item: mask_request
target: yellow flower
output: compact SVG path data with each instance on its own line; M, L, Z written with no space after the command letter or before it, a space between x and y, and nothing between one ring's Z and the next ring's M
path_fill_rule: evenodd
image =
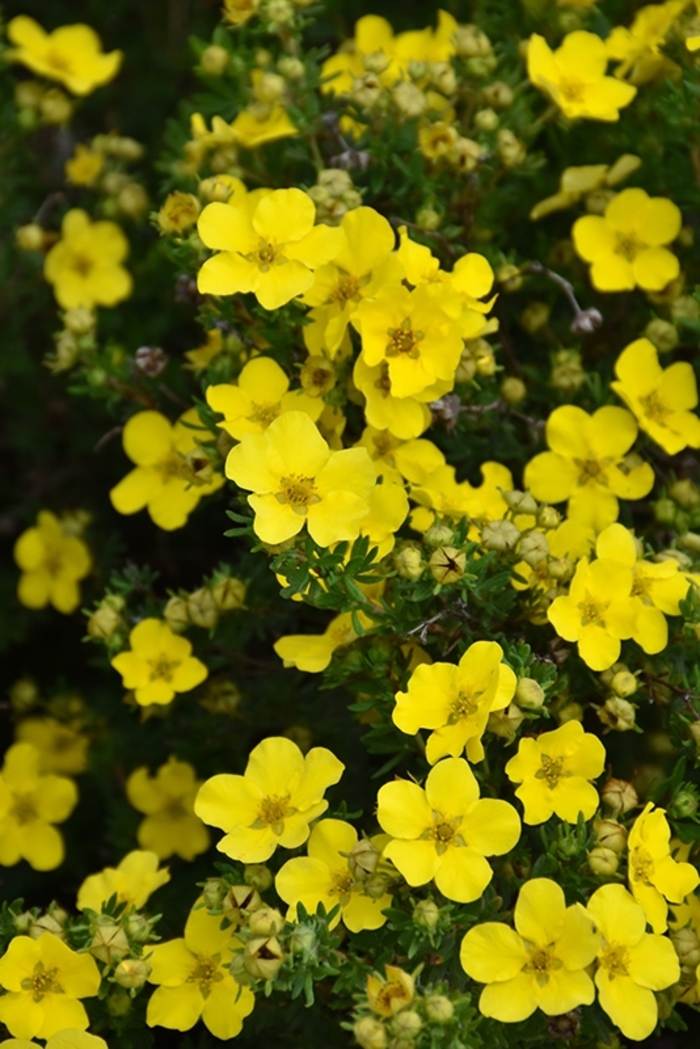
M507 707L516 690L516 677L511 668L502 663L503 650L496 642L479 641L472 644L461 657L458 665L440 662L418 666L410 678L407 691L397 693L392 717L399 730L413 735L422 728L433 729L426 744L426 756L431 764L448 755L456 759L465 749L469 761L474 762L484 759L484 750L481 740L490 713Z
M307 846L308 857L297 857L286 862L276 876L275 885L277 892L289 906L287 917L291 922L297 919L297 903L302 903L308 913L314 914L319 903L323 903L327 913L340 904L340 910L328 927L333 928L342 920L346 927L353 932L378 929L386 923L386 916L381 912L392 905L392 897L384 891L385 880L375 874L379 853L368 840L359 843L363 853L358 855L358 835L351 825L341 820L327 819L319 822L312 831Z
M214 1037L224 1040L232 1039L241 1032L243 1021L254 1009L254 997L249 988L238 984L229 971L230 951L236 944L231 927L221 930L221 918L210 915L201 907L191 911L185 926L184 937L151 947L149 983L160 985L148 1001L146 1021L149 1027L159 1026L180 1031L190 1030L200 1018Z
M616 77L625 77L632 71L632 82L639 84L651 79L665 63L671 64L660 55L660 48L673 25L688 5L687 0L671 0L663 4L646 5L636 12L631 28L615 26L606 41L608 57L621 61L615 72Z
M660 562L649 562L638 556L638 550L633 535L620 524L612 524L601 533L596 544L596 554L608 564L614 562L633 571L631 592L636 608L636 619L631 637L649 654L656 654L666 647L668 640L668 628L665 615L680 615L680 601L686 597L690 581L680 570L679 563L673 559Z
M154 852L134 850L126 855L116 868L107 867L98 873L87 877L82 883L78 891L76 906L78 910L90 909L98 913L114 894L117 898L117 903L126 904L126 910L141 910L153 892L171 880L168 868L158 869L159 858Z
M459 320L462 311L460 299L443 284L433 283L420 286L411 291L402 286L381 291L371 300L362 300L353 317L353 323L360 332L362 340L362 357L366 365L371 368L386 362L393 396L401 398L417 396L440 381L448 384L448 390L453 385L455 372L463 349L462 332Z
M376 55L386 60L386 68L379 75L381 82L386 86L393 84L400 75L401 67L395 60L395 40L391 26L386 19L376 15L365 15L356 22L352 46L333 55L324 62L321 71L322 79L321 90L325 93L337 95L351 92L355 79L362 76L366 71L363 56Z
M37 518L37 524L21 534L14 546L14 559L22 571L18 586L18 597L21 603L30 609L41 609L50 603L57 611L68 615L77 609L80 603L80 590L78 584L91 570L92 563L88 546L79 538L70 534L55 515L48 511L40 511Z
M578 255L591 265L590 275L592 284L600 291L609 292L631 290L638 286L647 291L660 291L679 276L680 269L679 260L664 246L670 243L678 236L682 223L681 211L673 202L665 198L651 197L641 188L630 188L622 191L609 202L603 215L586 215L576 221L572 229L573 242Z
M307 523L310 536L322 547L339 541L355 539L359 535L360 522L370 510L368 499L375 480L375 470L364 447L333 452L306 413L290 410L274 420L263 434L244 434L240 444L230 451L226 463L226 475L240 487L254 492L247 499L255 512L255 532L264 542L277 544L297 535Z
M81 144L77 144L73 156L65 164L65 174L69 181L76 185L91 185L104 169L104 153L95 151Z
M7 28L8 39L17 47L10 52L11 59L22 63L34 72L60 82L76 95L88 95L96 88L107 83L117 75L123 56L119 50L106 54L101 51L101 43L97 35L88 25L80 24L60 27L48 34L30 17L20 15L11 20Z
M665 369L661 368L656 347L645 337L634 341L622 351L615 364L616 381L611 382L611 387L634 414L640 427L671 456L687 447L700 448L700 419L690 411L698 405L697 383L692 365L679 360Z
M63 862L65 851L62 837L52 824L64 822L71 814L78 800L78 793L73 781L65 777L41 772L41 757L39 751L29 743L20 742L11 746L6 753L0 780L0 866L13 866L23 857L34 870L46 871L55 869Z
M133 807L146 815L137 832L137 839L142 849L150 850L163 860L175 854L190 861L209 847L209 834L199 818L194 813L194 801L201 783L197 780L194 767L171 756L167 763L159 768L155 777L150 776L147 767L141 767L132 772L126 783L126 794Z
M320 673L328 667L336 649L352 643L358 636L354 630L352 613L342 613L331 620L323 634L319 635L289 635L279 638L274 645L275 652L283 660L285 667L293 666L308 673ZM371 627L373 621L367 620L367 626Z
M52 285L57 302L64 309L83 307L90 309L98 305L110 307L127 298L132 291L132 278L121 263L128 253L129 247L127 239L119 226L111 221L91 222L87 213L80 209L73 209L66 213L62 223L61 237L48 253L44 265L44 277Z
M162 233L167 234L181 233L192 227L196 222L201 210L201 205L197 197L192 194L179 191L175 191L166 198L157 215L158 225Z
M588 901L587 910L602 940L598 954L595 981L601 1006L625 1037L637 1041L645 1039L653 1033L658 1019L658 1007L654 992L667 988L680 978L680 965L671 941L662 936L646 934L646 914L622 885L607 884L598 889Z
M13 1036L22 1039L40 1038L47 1039L66 1028L87 1029L89 1022L86 1011L79 999L97 995L101 981L95 960L88 955L75 953L59 937L45 932L36 941L26 936L18 936L12 939L6 952L0 960L0 983L8 992L0 998L0 1018Z
M345 766L328 750L320 747L312 748L305 756L292 741L283 737L271 737L264 740L251 751L244 775L221 774L208 779L200 789L195 804L195 812L205 823L222 828L227 834L217 845L218 850L235 859L248 863L265 862L278 847L297 848L309 837L309 824L327 809L329 803L322 798L326 789L340 779Z
M652 490L655 475L650 465L624 459L637 437L637 426L633 415L624 409L608 406L599 409L590 416L581 407L565 405L554 410L548 418L545 433L550 451L536 455L525 467L524 483L536 499L554 504L569 499L568 512L569 517L599 532L617 519L619 511L618 499L640 499Z
M242 25L252 17L257 11L260 4L260 0L223 0L222 16L225 21L236 26Z
M425 885L433 879L439 891L449 899L464 903L479 899L494 874L485 857L509 853L520 837L520 820L514 808L503 800L480 799L478 783L465 760L449 757L438 763L428 774L424 789L413 782L399 780L382 785L378 793L377 819L382 829L394 838L385 848L383 855L392 862L411 886Z
M251 107L241 110L230 126L235 141L245 148L252 149L271 141L298 135L299 131L290 118L284 106L278 102L269 106Z
M309 289L314 281L313 270L332 259L342 246L344 236L340 230L323 225L314 226L315 206L310 197L299 189L274 190L260 199L252 212L235 204L211 203L203 210L197 225L203 243L219 252L204 263L198 274L198 288L203 294L228 295L243 292L253 292L262 306L270 311L278 308Z
M620 183L641 166L642 160L634 154L623 154L612 166L601 164L566 168L561 176L559 193L541 201L533 207L530 213L530 219L536 221L555 211L565 209L578 202L581 197L604 187L611 187Z
M206 342L193 350L186 351L184 355L187 359L187 363L183 364L183 368L197 372L205 368L218 356L224 351L225 347L221 329L213 328L206 332Z
M594 1000L594 985L586 970L598 952L599 940L585 911L578 905L566 907L564 892L554 881L544 878L535 878L526 882L520 890L514 913L515 931L503 923L489 922L470 929L462 940L460 958L463 969L472 978L486 985L480 995L479 1008L483 1015L508 1023L523 1021L539 1008L547 1015L560 1015Z
M325 407L322 399L309 396L302 390L289 391L289 379L278 363L269 357L260 356L252 359L244 367L239 375L237 384L220 384L209 386L206 392L207 403L216 411L224 415L224 420L217 424L238 441L245 433L262 434L278 416L289 411L303 411L316 423Z
M208 674L207 667L199 660L191 655L192 647L190 642L174 633L166 623L154 618L145 618L131 630L129 640L131 651L119 653L110 663L123 676L123 687L135 690L135 700L142 706L171 703L177 693L190 691L205 680Z
M559 635L568 641L577 642L579 655L590 669L604 671L618 661L621 649L621 640L631 637L635 629L638 613L637 601L631 596L633 577L631 568L619 562L600 557L590 565L585 557L578 564L567 595L556 598L548 609L548 618Z
M68 725L63 724L51 716L25 718L17 725L15 733L17 741L32 744L39 753L39 771L44 772L73 775L84 771L87 766L87 752L89 745L89 739Z
M559 48L553 53L543 37L535 34L530 38L527 57L529 78L534 85L547 93L569 119L585 118L611 122L619 120L619 110L629 104L636 95L636 88L606 75L608 57L605 43L595 34L584 31L576 31L567 35Z
M189 409L173 424L161 413L150 410L139 412L130 418L124 428L122 438L125 454L137 466L109 492L112 504L119 513L130 515L146 508L153 522L160 528L170 531L185 526L188 517L202 498L216 491L223 483L223 477L217 473L209 474L206 468L208 461L196 438L210 438L210 433L202 428L196 409ZM205 461L204 480L197 475L201 460Z
M673 860L670 847L670 828L665 816L665 810L648 803L632 827L628 841L629 856L628 873L631 892L644 911L647 920L656 934L662 934L667 928L667 899L672 903L681 903L687 895L693 891L700 882L700 876L696 868L689 863Z
M107 1043L100 1037L89 1034L85 1031L74 1027L61 1030L47 1040L44 1049L108 1049ZM8 1039L0 1042L0 1049L35 1049L39 1049L38 1043L24 1039Z
M403 275L401 264L395 252L396 235L389 222L371 207L358 207L345 214L340 225L344 238L339 251L331 263L316 268L314 284L302 295L302 301L313 308L309 315L313 322L303 328L305 344L311 353L326 353L333 359L339 352L351 317L361 301L375 296L378 291L390 284L398 285Z
M354 383L366 398L365 416L368 423L378 429L386 429L393 435L405 440L417 437L427 429L433 420L427 404L452 389L453 381L448 381L434 384L415 397L397 397L394 392L387 362L383 361L377 366L369 367L361 354L356 360L353 373Z
M606 756L604 746L596 736L585 732L580 722L572 720L554 730L540 734L537 738L524 738L520 740L518 754L508 761L505 770L511 782L521 784L515 792L525 807L524 822L533 825L545 822L554 814L570 823L576 823L580 812L587 821L594 815L599 803L598 792L590 782L602 773Z
M384 968L385 980L371 973L367 978L366 991L369 1006L376 1013L385 1017L392 1017L411 1004L415 996L415 981L411 975L398 967L386 964Z

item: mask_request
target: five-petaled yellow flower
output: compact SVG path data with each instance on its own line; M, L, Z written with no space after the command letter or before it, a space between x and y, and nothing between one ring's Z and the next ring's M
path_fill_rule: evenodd
M338 782L345 767L327 748L314 747L304 756L296 744L284 737L268 737L251 751L244 775L221 774L208 779L200 789L195 802L195 812L206 824L222 828L226 833L216 847L233 859L248 863L265 862L278 847L297 848L309 838L310 823L329 808L323 796L328 787Z
M23 936L15 936L0 962L0 984L8 992L0 998L0 1020L15 1038L28 1039L35 1037L46 1039L67 1028L87 1029L89 1021L84 1007L79 999L96 996L102 981L95 961L89 954L78 954L72 950L58 937L50 933L44 933L36 940Z
M230 973L231 950L235 943L231 926L221 930L221 918L209 915L204 907L191 911L185 926L184 937L150 947L149 963L151 967L148 981L159 986L148 1001L146 1020L149 1027L158 1026L180 1031L190 1030L200 1018L216 1039L229 1040L241 1032L243 1021L254 1009L254 996L250 989L239 984Z
M90 309L96 306L112 307L129 296L132 289L132 278L122 264L128 253L129 245L126 237L118 225L110 221L92 222L86 212L80 209L72 209L66 213L62 222L61 237L48 253L44 265L44 275L53 288L56 301L64 309L82 307Z
M585 911L578 905L566 906L564 892L554 881L544 878L535 878L526 882L520 890L514 913L515 931L503 923L489 922L470 929L462 940L459 960L467 974L475 980L486 985L480 994L479 1009L485 1015L506 1023L521 1022L539 1008L547 1015L556 1016L593 1002L595 994L593 983L586 970L598 953L599 940Z
M289 379L279 364L271 358L260 356L252 359L243 368L236 383L220 384L208 387L206 394L208 405L224 415L224 420L217 424L238 441L246 434L262 434L279 415L291 411L304 411L315 423L319 418L325 405L322 399L311 397L302 390L289 391Z
M252 211L235 205L216 202L209 204L199 217L198 230L203 242L218 253L203 264L198 276L198 288L202 294L223 295L253 292L262 306L270 311L278 308L309 289L314 281L313 270L332 259L343 245L343 233L338 229L323 225L314 226L315 206L311 198L298 188L276 190L263 197Z
M678 276L681 268L678 259L665 246L677 237L681 229L682 217L679 208L670 200L659 197L650 198L642 188L627 188L609 202L603 215L586 215L576 221L572 229L573 242L578 255L591 265L590 277L595 288L607 292L631 290L638 286L647 291L660 291Z
M101 913L103 903L107 903L114 894L117 898L117 903L126 904L128 910L140 910L154 891L170 880L169 868L158 869L159 858L154 852L135 850L125 855L116 868L108 867L96 874L87 876L78 890L77 903L78 910L88 909Z
M680 965L671 941L665 937L646 933L647 918L643 909L622 885L607 884L598 889L588 901L587 909L601 938L595 977L600 1005L626 1037L636 1041L649 1037L655 1029L658 1017L658 1007L654 992L664 990L680 978Z
M634 897L643 909L649 923L656 934L662 934L667 928L667 900L673 903L680 903L700 884L700 876L695 866L689 863L676 861L671 854L670 843L671 831L663 809L657 808L649 802L636 820L629 834L628 845L629 854L628 873L630 889Z
M329 925L333 929L341 920L351 932L379 929L387 920L382 911L391 906L392 898L385 890L387 880L377 870L380 860L380 852L370 840L358 841L357 831L348 823L335 819L326 819L319 822L312 831L307 846L308 857L297 857L287 861L276 875L275 885L277 892L289 906L287 918L293 922L297 916L297 903L302 903L308 913L314 914L319 903L323 903L327 913L339 905L340 910Z
M50 603L59 613L70 614L80 605L79 581L87 576L92 566L90 552L84 541L68 532L57 517L49 511L40 511L37 518L37 524L21 534L14 546L14 558L22 572L18 585L18 597L21 603L30 609L42 609Z
M15 61L20 62L34 72L60 82L76 95L84 96L113 79L119 70L123 56L121 51L102 52L99 38L92 28L84 24L61 26L49 34L33 19L24 15L19 15L11 20L7 28L8 39L16 46L8 55Z
M636 88L606 75L608 56L605 43L593 33L579 30L567 35L559 48L553 53L543 37L535 34L530 38L527 57L529 77L532 83L548 94L569 119L584 118L613 122L619 120L619 110L629 104L636 95Z
M447 898L464 903L478 899L491 880L493 872L485 857L509 853L520 837L520 820L514 808L504 800L480 799L478 784L466 761L460 758L446 758L433 767L426 780L424 789L414 782L399 780L384 784L378 792L377 818L381 828L394 838L384 849L384 856L393 863L411 886L420 886L434 880L437 887Z
M439 662L419 665L409 680L407 691L397 693L392 719L401 731L414 734L422 728L433 729L426 746L426 756L431 764L446 756L458 757L466 749L468 760L475 762L484 759L484 749L481 740L490 712L504 709L513 697L516 687L516 677L513 671L502 662L503 650L495 641L478 641L470 646L456 665Z
M19 742L10 747L5 755L0 781L0 866L13 866L24 858L33 869L41 871L53 870L63 862L65 852L62 834L52 825L64 822L74 809L78 799L78 792L72 780L66 777L42 772L40 752L30 743Z
M201 783L197 780L194 767L171 756L158 770L155 776L150 775L147 767L140 767L133 771L126 782L126 793L131 804L146 817L138 827L137 839L142 849L151 850L161 859L166 859L173 855L177 855L186 860L192 860L209 847L209 834L202 822L194 813L194 801Z
M365 448L332 451L308 415L303 412L289 411L277 418L263 434L244 434L240 444L230 451L226 463L226 475L242 488L254 492L247 499L255 512L254 531L264 542L278 544L298 534L306 523L310 535L321 546L357 538L362 520L370 511L368 499L377 475Z
M686 447L700 448L700 418L691 412L698 404L697 384L692 364L679 360L663 370L660 366L656 347L646 337L634 341L623 350L615 364L616 379L609 384L635 415L638 424L668 455L675 455Z
M589 781L598 777L603 771L606 756L604 746L596 736L585 732L580 722L572 720L549 732L542 733L536 738L521 738L517 755L508 761L505 770L511 782L520 784L515 793L525 807L524 822L530 825L543 823L554 814L571 823L576 823L580 812L587 821L594 815L599 803L598 792Z
M175 634L165 622L154 618L145 618L131 630L129 640L132 650L120 653L111 661L111 665L122 675L124 688L134 689L136 702L144 706L170 703L177 693L190 691L203 682L208 674L208 669L201 661L191 655L192 645L186 639Z

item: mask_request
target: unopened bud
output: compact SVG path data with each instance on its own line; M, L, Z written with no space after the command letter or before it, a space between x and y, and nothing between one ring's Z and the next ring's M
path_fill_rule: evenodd
M700 534L688 531L683 535L679 537L678 544L686 549L691 550L695 553L700 553Z
M227 894L222 903L222 909L227 918L235 925L243 922L248 914L264 906L261 898L256 889L246 885L236 885L230 887Z
M187 601L187 611L190 621L195 625L205 629L212 629L217 623L219 614L211 589L202 587L189 595Z
M205 883L202 890L202 898L207 909L214 910L220 910L229 887L223 878L209 878Z
M135 911L126 918L125 925L125 930L129 940L138 943L146 943L149 939L152 932L154 921Z
M700 942L696 933L692 927L685 927L671 932L670 937L679 959L682 966L696 968L700 963Z
M512 105L514 98L514 93L512 88L507 83L500 81L496 81L491 84L486 86L481 89L481 94L486 103L496 109L507 109Z
M679 343L679 336L676 327L671 323L660 318L654 318L649 322L644 330L644 336L649 339L660 353L670 352L676 348Z
M98 925L89 947L90 953L99 960L107 964L112 964L119 961L130 953L129 941L125 932L121 925L110 924Z
M537 514L539 508L537 502L529 492L523 492L516 490L502 492L505 501L509 508L514 512L520 514Z
M281 931L285 923L284 919L281 914L277 909L268 907L262 907L251 914L248 920L248 925L251 932L254 936L263 937L273 936Z
M428 563L430 572L435 581L441 585L448 585L459 581L464 575L466 564L466 554L453 546L439 546L431 555Z
M355 878L362 880L375 872L380 857L380 853L370 840L366 838L361 838L351 851L348 857L348 864L350 871Z
M36 223L31 223L18 227L15 234L15 242L20 249L26 251L40 251L44 247L45 237L45 233L42 227Z
M625 698L632 695L637 691L638 685L636 677L628 670L624 668L615 673L610 683L610 686L617 696Z
M14 712L20 714L25 713L34 707L39 699L39 690L35 682L29 678L21 678L14 682L10 688L9 693L10 702Z
M178 633L186 629L190 624L187 602L182 598L175 595L169 599L163 611L163 618L173 632Z
M658 499L653 505L655 518L659 523L672 525L675 521L677 510L677 504L671 499Z
M65 932L63 927L53 914L45 914L32 922L27 931L29 936L33 939L37 939L42 935L47 932L61 939L65 939Z
M237 578L231 577L227 577L212 587L211 592L215 603L218 609L222 611L228 611L241 609L244 605L246 594L246 584Z
M364 1016L356 1022L353 1028L353 1032L356 1039L362 1049L384 1049L388 1044L388 1038L385 1026L378 1020L370 1016Z
M503 552L514 550L521 538L521 534L517 526L508 520L488 521L481 529L481 543L487 550Z
M196 222L201 209L200 201L192 194L176 191L168 196L157 215L157 221L161 231L165 234L171 234L180 233L192 227Z
M245 971L253 978L265 980L273 979L283 964L284 958L281 946L275 936L270 937L255 937L247 942L243 954Z
M437 905L433 900L420 900L413 909L412 918L413 922L420 927L431 930L437 926L440 916L440 911Z
M672 483L669 488L668 492L670 497L683 508L688 510L697 508L700 504L700 491L696 485L689 479L682 479Z
M622 853L626 848L628 833L626 828L615 820L609 819L599 819L594 822L593 830L596 836L596 844L617 853Z
M548 572L551 578L559 582L566 582L574 576L575 566L573 562L566 558L557 558L550 561L548 565Z
M274 880L273 875L269 868L263 864L251 864L244 867L243 879L245 884L261 893L266 891L271 888Z
M517 551L520 557L529 565L533 567L546 559L549 553L549 547L546 537L540 532L533 531L523 536L518 545Z
M602 708L597 708L597 715L602 723L613 730L623 732L634 728L636 721L636 708L625 699L618 696L610 696Z
M425 999L424 1003L427 1016L432 1022L440 1024L447 1024L452 1020L454 1013L454 1007L450 999L443 995L431 995Z
M531 678L523 677L518 680L515 695L515 700L520 708L533 711L541 708L545 699L545 693L542 687L538 682Z
M524 382L519 378L515 376L509 376L503 379L500 388L500 394L504 401L509 405L514 406L522 402L527 396L527 388Z
M397 572L400 577L414 581L418 580L424 572L425 564L420 548L411 544L406 544L394 552L393 556L394 566Z
M516 703L511 703L506 709L501 711L491 712L487 723L487 730L504 739L508 742L512 742L516 738L517 731L524 719L524 715Z
M632 784L621 779L611 778L606 782L601 791L601 798L605 806L618 816L627 813L639 805L639 799L637 793Z
M400 1038L406 1038L412 1040L423 1027L423 1021L418 1012L412 1009L405 1009L398 1012L391 1020L391 1030Z
M101 640L109 640L123 624L123 620L120 614L110 607L106 605L102 605L88 618L87 629L88 634L92 637Z
M593 873L603 876L611 876L617 871L619 864L619 858L616 852L609 848L598 846L590 851L588 855L588 865Z
M129 990L141 988L147 980L153 968L145 960L138 958L129 958L120 961L114 972L114 979L117 984L122 987Z
M218 45L213 44L207 47L202 53L200 57L200 67L203 73L212 76L219 76L223 74L229 64L230 56L226 49Z
M489 107L477 111L474 117L474 124L479 130L487 132L493 131L498 127L499 119L498 115L493 108Z
M440 522L436 522L426 530L423 537L426 544L433 547L445 546L450 544L454 541L455 535L454 529L448 525Z

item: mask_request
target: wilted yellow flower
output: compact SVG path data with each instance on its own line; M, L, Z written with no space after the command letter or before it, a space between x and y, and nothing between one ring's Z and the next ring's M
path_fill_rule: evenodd
M101 43L97 35L88 25L80 24L59 27L48 35L33 18L20 14L11 20L7 27L7 37L16 47L8 54L11 59L22 63L34 72L60 82L76 95L88 95L96 88L112 80L119 70L123 56L122 52L114 51L106 54L101 51Z
M226 833L216 847L232 858L248 863L262 863L274 853L277 847L296 848L306 842L310 831L309 824L327 809L329 803L322 798L326 789L340 779L345 766L328 750L320 747L313 748L304 756L297 745L285 737L271 737L264 740L251 751L244 775L221 774L208 779L200 789L195 802L195 812L205 823L222 828Z
M129 247L127 239L119 226L111 221L92 222L86 212L80 209L72 209L66 213L62 222L61 237L48 253L44 265L44 275L53 288L57 302L64 309L83 307L90 309L96 306L112 307L130 296L132 288L132 279L129 273L121 264L128 253Z
M197 197L192 194L179 191L175 191L166 198L157 215L158 226L164 234L170 234L181 233L190 228L196 223L202 207Z
M127 904L127 910L140 910L155 891L170 880L169 868L158 869L159 858L154 852L134 850L126 855L116 868L108 867L96 874L88 876L79 887L76 906L81 911L88 908L98 913L102 912L102 905L108 902L112 896L116 895L118 903Z
M50 603L56 610L65 614L71 614L80 605L80 594L79 581L88 575L93 564L88 547L82 539L70 534L65 526L54 514L48 511L40 511L37 518L37 524L21 534L15 544L14 553L15 560L22 571L18 585L18 597L21 603L30 609L42 609Z

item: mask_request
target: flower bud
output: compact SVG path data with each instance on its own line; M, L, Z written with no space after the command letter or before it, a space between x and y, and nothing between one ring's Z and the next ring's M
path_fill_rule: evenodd
M593 827L596 838L596 844L617 853L622 853L626 848L628 833L626 828L615 820L602 818L595 821Z
M300 59L285 55L280 58L277 63L277 68L280 74L288 80L303 80L306 70L304 64Z
M471 24L457 26L452 38L456 53L459 57L468 58L481 57L491 54L492 46L488 37L478 26Z
M505 167L512 168L519 166L525 158L527 152L525 144L509 129L505 128L501 128L498 132L497 137L497 151L500 158Z
M119 925L107 923L98 924L89 947L90 953L99 960L107 964L112 964L121 960L130 953L130 944L124 929Z
M529 565L533 567L546 559L549 553L549 546L546 538L541 532L533 531L523 536L520 540L517 550L520 557Z
M162 233L167 234L181 233L193 226L196 222L201 209L200 203L195 195L174 190L166 199L157 215L158 225Z
M355 1023L353 1031L355 1037L362 1049L385 1049L388 1043L388 1039L385 1026L378 1020L371 1016L364 1016Z
M631 783L617 778L610 778L601 790L601 798L604 805L618 816L627 813L639 805L639 799L637 793Z
M418 1012L412 1009L405 1009L398 1012L391 1021L391 1031L400 1037L411 1039L420 1031L423 1026L423 1021Z
M284 925L285 921L281 914L277 909L268 907L262 907L251 914L248 920L248 925L251 932L254 936L263 937L270 937L280 932Z
M40 693L36 684L31 678L20 678L11 685L9 692L9 699L14 712L18 714L24 714L33 708L39 700Z
M218 609L222 611L228 611L241 609L244 605L246 594L246 584L237 578L231 577L226 577L214 585L211 590L214 601Z
M597 709L597 715L603 724L615 731L628 731L634 728L636 720L636 708L626 700L618 696L610 696L606 701L603 707Z
M625 698L634 694L639 686L636 678L626 667L617 671L610 682L610 686L617 696Z
M498 127L499 119L498 115L493 108L489 107L477 111L474 117L474 124L480 130L486 132L494 131Z
M222 909L228 920L237 925L243 922L248 914L264 906L261 898L256 889L246 885L236 885L230 887L227 894L222 903Z
M545 693L542 687L538 682L531 678L523 677L518 680L515 695L515 701L521 709L534 711L540 709L544 703L545 697Z
M121 989L109 994L105 1000L106 1008L109 1016L116 1018L125 1016L131 1011L133 1003L130 995Z
M199 704L206 710L214 714L231 717L236 717L242 698L240 690L233 682L224 681L222 682L210 682L206 687L204 695L200 697Z
M123 618L112 608L107 605L103 604L96 609L88 619L87 627L87 631L90 636L96 639L103 640L109 640L123 624Z
M373 899L377 900L386 894L388 883L388 879L386 875L378 872L367 877L362 886L364 894Z
M41 226L36 223L30 223L25 225L18 227L15 233L15 242L18 248L25 251L42 251L45 241L45 232Z
M41 916L37 919L32 919L31 923L25 931L31 938L36 940L42 935L47 932L61 939L65 939L65 932L63 927L52 914L46 914Z
M312 355L308 357L301 369L300 376L301 385L308 395L314 397L323 397L336 385L337 376L333 363L323 356Z
M674 320L687 320L696 321L700 319L700 305L692 295L678 295L670 304L670 312Z
M66 123L70 120L73 110L73 106L71 101L59 88L51 88L45 92L39 103L39 107L43 120L49 124L62 124Z
M486 103L496 109L507 109L512 105L514 98L514 93L512 88L504 82L500 81L496 81L491 84L486 86L481 89L481 94Z
M144 960L140 958L128 958L119 962L114 973L114 979L117 984L122 987L130 990L142 987L145 983L153 968Z
M427 529L423 537L426 544L433 547L437 547L451 544L454 541L455 535L454 529L445 523L440 522L436 522Z
M249 864L244 868L243 879L245 885L249 886L261 893L267 891L273 884L274 879L271 871L265 864Z
M689 479L681 479L670 485L668 493L671 498L684 509L694 509L700 506L700 491L696 485Z
M189 595L187 601L187 611L189 618L193 624L204 629L212 629L218 621L218 610L212 593L210 589L202 587Z
M400 81L392 90L393 99L400 113L407 118L418 117L424 113L428 106L428 101L423 91L414 84L409 81Z
M202 890L202 896L205 906L210 910L219 910L221 909L228 890L228 886L225 880L221 878L209 878L205 883Z
M297 925L293 930L288 940L289 949L292 954L310 955L314 953L317 940L316 934L313 928L302 925Z
M440 917L440 911L437 905L433 900L426 899L418 902L413 909L412 918L413 922L420 927L430 930L434 929L437 925Z
M454 1013L454 1007L450 999L443 995L431 995L425 999L424 1003L427 1016L432 1022L440 1024L447 1024L452 1020Z
M524 382L519 378L515 376L508 376L502 380L500 388L500 394L504 401L509 405L514 406L522 402L527 396L527 388Z
M683 535L679 537L678 541L679 545L696 553L700 553L700 534L688 531Z
M420 548L409 543L400 547L393 554L394 567L400 577L414 581L418 580L424 572L425 564Z
M660 318L653 318L646 326L644 330L644 336L651 341L659 353L670 352L676 348L679 343L679 336L676 327L671 323Z
M558 582L565 582L572 578L575 570L575 564L566 558L557 558L550 561L548 565L548 570L550 577Z
M497 282L503 286L503 290L507 292L514 292L521 288L523 283L523 277L519 267L512 264L504 264L497 268L495 275Z
M585 380L585 372L582 365L580 353L575 350L563 349L554 354L550 376L550 383L556 389L566 394L571 395L577 391Z
M230 60L230 55L226 49L218 45L212 44L203 51L200 57L200 67L203 73L210 76L220 76L225 72Z
M556 713L557 719L561 725L571 721L576 721L583 722L584 710L580 703L573 702L569 702L559 709Z
M173 632L179 633L185 629L190 625L187 602L182 598L175 595L168 600L163 611L163 618Z
M138 219L143 216L147 212L149 205L149 197L144 187L135 181L132 181L122 188L117 197L117 205L120 212L129 218L134 219Z
M146 943L149 939L152 932L154 921L153 919L148 919L145 915L135 912L126 916L125 925L125 930L129 940L135 943Z
M16 83L14 89L14 101L18 108L23 109L29 109L38 107L45 92L45 88L37 81L31 80L23 80Z
M256 937L248 941L243 952L244 968L249 975L257 979L270 980L274 978L283 964L284 958L281 946L275 936L270 937Z
M516 738L517 731L524 719L524 715L520 709L515 703L511 703L505 710L490 713L487 725L487 730L504 739L508 742L512 742Z
M266 17L273 26L280 25L287 25L294 20L294 9L289 0L268 0L265 10Z
M372 875L376 870L380 858L380 854L378 850L368 838L361 838L353 848L349 854L348 859L348 864L350 871L354 878L361 880L366 879L367 875Z
M696 968L700 963L700 942L696 933L692 927L685 927L671 932L670 937L679 959L682 966Z
M674 797L669 808L669 814L672 818L679 819L694 817L698 810L698 797L693 788L689 787L688 789L678 791Z
M619 864L619 858L616 852L609 848L600 846L596 846L588 853L588 865L593 873L603 876L611 876L617 871Z
M457 582L463 577L466 564L466 554L453 546L439 546L431 555L428 563L430 572L435 581L442 586Z
M519 530L512 522L504 520L487 522L481 529L481 543L488 550L503 552L514 550L521 538L521 534Z
M73 334L78 336L90 334L94 330L96 322L96 316L93 311L84 307L75 307L65 311L63 315L63 321L65 328Z

